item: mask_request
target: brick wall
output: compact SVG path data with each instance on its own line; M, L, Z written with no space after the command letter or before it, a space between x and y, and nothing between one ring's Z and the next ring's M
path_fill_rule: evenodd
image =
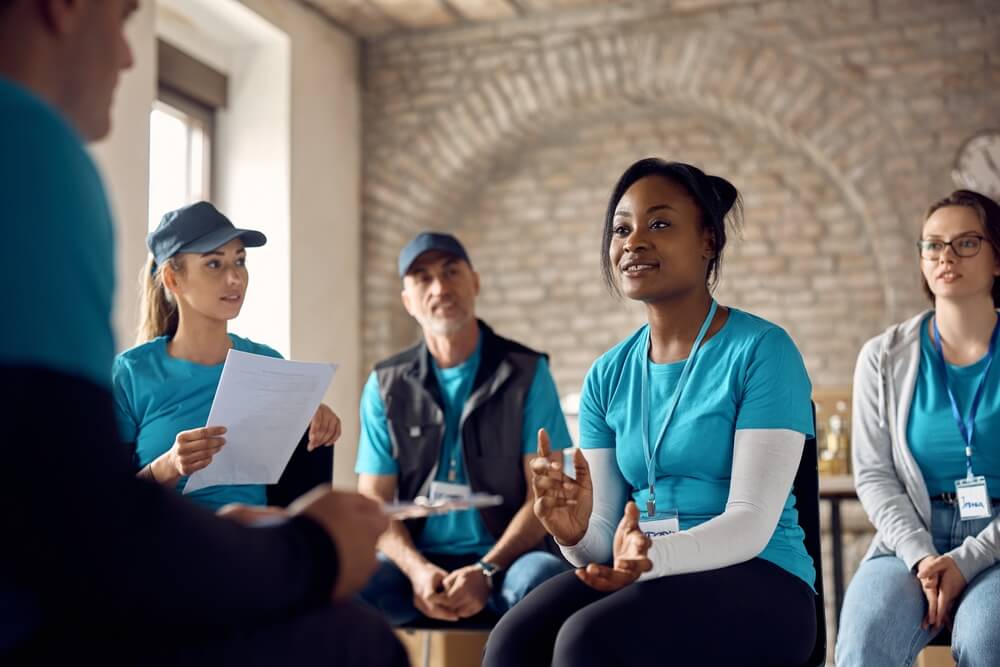
M598 263L600 228L609 190L626 165L649 154L691 162L733 180L746 198L746 229L726 250L719 300L772 319L788 329L802 350L815 386L849 386L858 348L883 327L924 308L913 245L926 205L954 188L950 174L956 151L968 135L1000 124L1000 18L994 0L863 0L771 2L708 0L646 1L371 42L365 49L364 342L367 366L416 339L417 331L399 303L395 258L402 243L422 228L454 231L466 242L483 282L478 312L502 333L549 352L561 394L577 391L590 362L644 320L641 307L611 298L602 286ZM847 504L845 511L845 574L849 580L871 537L862 508ZM823 536L831 656L834 635L830 535Z
M414 340L418 332L399 304L395 259L401 245L419 229L453 230L466 242L484 284L478 312L501 332L550 352L561 393L576 392L591 361L642 321L642 310L605 294L597 267L601 218L612 183L630 161L650 154L691 162L731 179L744 192L747 219L742 239L728 247L719 300L785 325L799 344L816 386L849 385L857 350L865 339L922 307L913 242L925 205L954 188L949 175L956 150L967 135L1000 124L1000 19L991 0L851 0L755 2L708 0L649 0L367 42L365 50L364 301L365 367Z

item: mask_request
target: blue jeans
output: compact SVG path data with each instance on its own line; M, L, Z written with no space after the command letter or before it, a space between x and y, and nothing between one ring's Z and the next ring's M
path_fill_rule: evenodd
M530 551L517 558L510 567L494 576L493 589L485 608L496 616L502 615L541 583L569 568L564 561L552 554L542 551ZM392 626L404 625L425 617L413 605L413 593L409 578L390 560L379 552L379 567L360 594L360 598L380 611ZM474 563L480 558L475 555L444 555L424 554L427 559L449 572Z
M845 597L836 648L836 664L840 667L909 667L936 633L921 629L921 622L927 610L926 600L916 576L895 555L871 558L862 564L851 582ZM994 564L969 581L953 612L952 653L959 667L1000 666L1000 625L996 620L1000 615L1000 564ZM935 501L932 505L932 535L936 549L943 554L961 544L967 536L975 536L989 523L989 519L962 521L955 506ZM1000 510L1000 502L993 507L994 517Z

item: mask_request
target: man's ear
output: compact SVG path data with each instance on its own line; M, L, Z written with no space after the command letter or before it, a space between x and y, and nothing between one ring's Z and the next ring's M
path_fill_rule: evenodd
M42 2L35 3L46 27L55 34L61 36L73 34L78 31L83 24L94 0L42 0Z
M402 303L407 313L413 316L411 305L410 296L404 284L404 287L400 294Z
M472 272L474 284L474 290L475 296L479 297L480 291L480 277L478 273L474 269Z

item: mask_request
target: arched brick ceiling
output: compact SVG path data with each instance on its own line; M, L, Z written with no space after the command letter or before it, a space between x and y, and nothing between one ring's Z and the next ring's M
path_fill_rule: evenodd
M875 249L872 269L888 319L913 310L912 303L898 303L899 295L890 288L892 267L906 266L913 249L899 233L906 226L901 212L892 208L881 163L891 156L900 156L911 180L918 180L917 168L875 104L844 78L826 70L820 63L790 54L749 34L692 30L662 40L663 26L649 25L647 34L625 41L615 34L587 36L546 53L546 59L527 52L515 73L499 72L481 79L474 91L440 105L411 127L407 115L381 103L378 91L372 91L372 101L380 112L371 118L370 135L405 134L408 149L383 160L376 150L367 165L364 189L366 259L373 269L364 273L368 306L398 302L398 283L391 271L398 248L418 229L441 228L482 186L485 172L497 161L528 148L560 127L570 126L589 114L668 103L673 107L714 117L775 141L787 151L802 156L835 187L848 218L859 222L865 241ZM405 338L410 326L370 310L366 320L366 341L377 355L399 344L389 334L390 329ZM801 88L796 103L775 108L773 90L782 85ZM809 111L822 95L839 99L838 113L817 115Z
M651 0L636 0L617 2L606 0L299 0L318 11L334 23L362 38L373 38L394 33L447 28L470 24L587 8L605 6L610 10L648 4ZM673 12L697 11L731 5L745 4L753 0L652 0Z

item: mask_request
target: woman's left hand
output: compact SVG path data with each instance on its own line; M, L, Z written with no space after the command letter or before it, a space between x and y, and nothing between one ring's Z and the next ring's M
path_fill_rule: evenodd
M641 574L652 570L652 563L648 556L651 540L639 528L639 511L635 503L630 501L626 506L621 520L615 533L613 549L614 559L613 568L592 563L576 571L576 575L585 583L595 589L604 592L616 591L636 581Z
M341 421L331 408L325 404L321 403L309 425L309 437L307 449L311 451L321 446L328 446L334 444L341 435Z
M924 623L931 627L940 627L950 621L954 605L966 586L967 582L955 562L950 556L944 555L922 559L918 566L917 576L921 583L937 581L936 615L930 607Z
M263 525L278 521L288 516L287 512L284 508L271 506L251 506L238 503L228 503L215 512L218 516L233 520L248 526Z

